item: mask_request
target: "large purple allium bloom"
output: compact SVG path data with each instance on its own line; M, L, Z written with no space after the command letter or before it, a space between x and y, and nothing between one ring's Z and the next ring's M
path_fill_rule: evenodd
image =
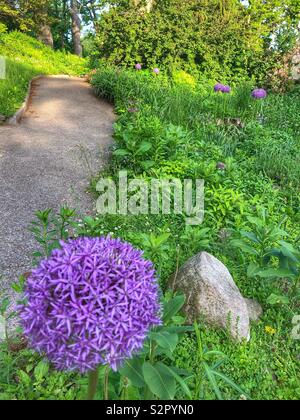
M159 74L160 73L160 69L158 68L154 68L153 71L154 74Z
M125 360L130 358L142 348L150 328L162 324L159 317L161 310L159 288L152 263L143 259L143 253L118 239L103 237L101 238L80 238L61 243L61 249L56 250L33 271L27 280L25 295L26 303L20 307L20 315L24 333L33 349L47 356L58 370L77 370L83 373L94 369L101 364L108 364L116 371Z
M135 69L139 71L142 70L142 64L138 63L135 65Z
M267 91L264 89L254 89L252 93L252 97L256 99L265 99L267 96Z

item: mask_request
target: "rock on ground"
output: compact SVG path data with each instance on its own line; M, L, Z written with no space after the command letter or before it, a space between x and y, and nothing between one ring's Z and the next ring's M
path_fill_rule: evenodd
M9 285L22 274L30 270L32 262L32 253L37 247L27 229L36 211L51 208L57 210L63 205L75 208L81 213L91 213L94 209L94 199L86 193L91 177L99 172L107 160L109 147L112 141L112 126L115 119L112 106L96 98L90 85L80 78L44 77L34 82L33 91L29 108L22 123L18 127L0 126L0 224L0 299L4 288L9 289Z
M196 319L203 317L207 323L225 329L229 330L233 338L237 340L250 339L250 322L247 304L241 294L227 268L217 259L213 256L205 252L201 252L189 260L179 271L176 277L173 281L172 287L176 290L184 292L186 296L186 302L184 310L187 317L188 322L192 323Z

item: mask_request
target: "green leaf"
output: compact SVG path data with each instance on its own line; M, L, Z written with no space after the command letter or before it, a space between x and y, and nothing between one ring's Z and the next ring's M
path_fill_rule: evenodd
M172 352L174 351L178 343L178 335L173 333L173 334L168 333L170 332L164 331L163 330L159 332L154 332L150 333L150 339L155 341L158 345L164 349L168 349Z
M125 376L129 378L133 385L140 388L145 386L145 383L143 375L142 364L142 360L138 358L136 358L131 360L127 360L124 367L120 370L121 375Z
M244 241L236 239L231 241L231 245L237 248L238 248L245 253L248 254L256 256L259 255L255 248L252 247L245 243Z
M257 275L261 278L294 278L294 273L290 271L292 270L286 269L275 268L271 268L269 269L263 270L258 273Z
M223 397L216 380L214 374L214 370L213 372L207 363L204 363L204 367L207 378L210 383L213 390L217 398L221 401L223 400Z
M144 143L143 141L137 150L136 153L137 156L144 154L149 151L152 147L152 144L149 142L144 141Z
M49 371L49 365L43 361L41 361L35 368L34 372L34 376L37 381L39 382L43 379L45 378Z
M143 372L145 381L151 392L155 395L162 400L173 400L176 392L176 382L174 377L163 368L159 364L153 365L149 362L145 362L143 365Z
M183 306L185 302L185 296L183 295L177 295L164 304L164 312L163 321L166 322L170 321L180 310Z
M251 263L248 268L247 272L247 276L250 278L256 277L259 273L261 271L261 267L255 263Z
M244 237L257 244L259 244L259 241L255 234L253 232L241 231L242 238L243 237Z
M18 377L20 381L24 386L29 387L31 386L31 379L29 375L23 371L21 370L19 370L18 373Z
M290 301L288 297L286 296L282 296L274 294L272 294L268 297L267 302L268 304L273 305L281 304L286 305L284 304L289 304Z
M234 389L241 395L245 395L249 400L250 398L244 390L242 389L229 378L223 374L217 371L212 371L213 374L221 379Z
M191 400L192 400L192 396L191 392L189 388L183 379L171 368L164 364L160 362L159 361L158 365L167 372L169 372L175 379L179 384L186 396Z
M150 160L146 160L148 161L143 161L140 163L141 167L145 170L147 170L154 166L155 164L155 162Z
M124 157L130 155L130 152L128 150L124 149L116 149L118 150L114 151L113 155L119 157Z

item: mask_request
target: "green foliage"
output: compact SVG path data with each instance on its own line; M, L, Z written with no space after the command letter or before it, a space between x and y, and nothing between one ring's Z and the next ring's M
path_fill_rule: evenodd
M214 0L202 2L195 0L169 0L155 3L150 13L144 13L130 2L120 2L101 14L97 28L99 56L111 64L132 67L138 62L143 63L144 67L152 68L158 65L169 71L175 68L184 70L193 74L204 75L214 80L239 80L251 77L261 80L276 63L277 53L290 47L292 41L296 36L296 30L300 15L296 10L295 1L282 2L275 0L264 2L253 0L248 8L240 0ZM289 42L282 41L288 38Z
M265 315L258 324L252 326L251 344L235 345L228 340L227 334L200 325L203 350L199 352L199 339L193 335L186 335L178 344L174 354L177 367L197 374L185 381L194 397L208 399L297 399L299 390L297 357L299 346L297 341L291 339L292 319L299 309L298 270L299 183L296 145L299 145L299 102L295 101L295 94L281 95L270 94L265 101L256 101L250 96L253 86L250 82L233 89L232 93L226 97L214 94L211 83L198 81L194 90L166 78L164 74L154 79L149 72L123 71L100 67L92 82L98 94L114 101L119 117L115 130L116 150L124 149L125 136L138 145L145 141L152 145L144 156L136 156L134 164L131 159L114 153L109 174L115 180L119 169L127 169L132 177L169 179L175 177L181 180L188 178L205 180L205 218L202 226L186 228L183 217L176 215L105 216L85 221L80 233L87 232L92 235L112 234L133 242L154 259L163 289L168 290L170 278L188 258L202 250L209 250L227 265L243 295L256 299L264 305ZM154 163L147 168L141 164L146 159ZM225 170L218 169L217 162L223 162ZM138 112L127 112L130 107L136 107ZM229 357L224 359L218 352ZM278 149L272 154L273 146Z
M29 81L35 76L43 74L59 74L80 75L86 72L85 61L75 56L61 52L55 52L38 41L33 38L19 32L4 33L0 31L0 56L7 57L6 79L0 81L0 114L7 116L11 116L20 106L24 100L28 89Z

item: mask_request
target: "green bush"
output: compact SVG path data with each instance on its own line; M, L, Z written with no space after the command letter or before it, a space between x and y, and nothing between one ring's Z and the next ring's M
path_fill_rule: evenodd
M212 0L208 2L173 0L158 2L150 13L139 12L136 7L128 8L128 4L111 8L102 14L97 32L99 57L114 65L132 67L138 62L143 64L144 68L152 68L158 65L171 73L173 69L181 69L198 76L203 75L208 78L214 80L234 81L238 82L242 79L255 78L261 81L273 64L273 54L265 55L265 50L267 39L262 37L262 31L267 31L267 19L261 23L256 22L260 16L237 1L223 2ZM272 20L273 16L268 13L268 19Z

